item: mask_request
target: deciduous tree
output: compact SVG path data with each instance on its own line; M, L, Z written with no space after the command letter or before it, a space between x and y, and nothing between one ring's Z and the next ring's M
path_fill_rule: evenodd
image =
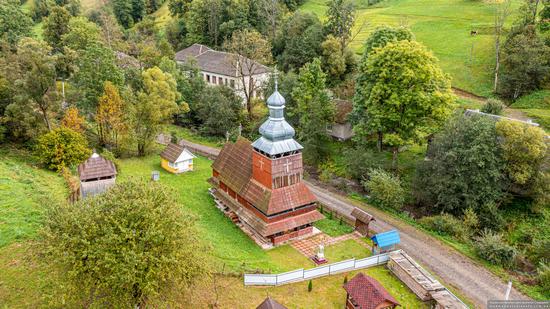
M93 45L95 45L99 43L101 39L101 33L99 27L84 17L74 17L69 21L68 26L68 30L62 37L62 43L69 48L76 51L82 51Z
M505 170L507 175L512 182L518 185L523 186L533 181L541 170L541 165L547 153L547 145L545 141L545 133L542 129L515 121L502 120L496 123L496 130L498 135L502 137L502 143L503 157L506 164Z
M116 60L113 51L100 44L92 44L80 52L76 65L78 69L74 75L72 80L80 99L77 104L80 110L86 113L93 113L97 108L97 103L99 98L103 92L103 86L105 81L109 81L118 86L122 85L123 81L123 75L120 69L116 64Z
M91 152L89 148L86 139L79 133L65 127L59 127L39 137L35 149L35 153L39 160L50 169L59 171L65 167L72 167L90 156Z
M32 21L30 17L22 11L20 1L16 0L0 0L0 38L6 38L10 44L15 45L21 37L30 36L31 33Z
M397 159L399 147L415 142L423 142L431 134L450 116L454 100L449 79L442 71L437 63L437 59L420 44L413 41L399 41L394 43L390 43L364 60L360 67L354 99L354 107L353 116L355 132L359 138L365 138L370 134L380 132L384 133L384 142L392 147L393 156L392 165L397 170Z
M98 197L85 199L76 205L57 205L48 211L40 243L41 253L48 257L46 262L52 271L52 276L63 282L63 286L57 285L52 298L59 299L59 306L92 307L112 306L130 308L161 307L170 306L173 295L208 274L207 248L198 237L195 223L196 219L183 211L185 209L176 198L177 194L162 184L142 181L133 179L116 185Z
M271 46L267 40L263 38L261 34L254 30L246 30L234 32L230 40L228 40L224 46L227 51L233 54L229 60L229 65L234 68L237 73L240 83L245 87L242 90L245 96L245 102L249 117L252 118L252 101L256 94L260 92L262 86L262 82L253 78L253 76L266 71L265 65L269 65L272 61Z
M58 99L55 85L56 75L56 57L51 55L51 49L46 43L29 38L25 38L20 41L17 51L17 58L20 75L15 82L17 93L15 104L24 109L29 113L39 113L48 130L52 130L52 114L59 109L60 103Z
M300 71L297 84L293 91L292 95L297 104L297 113L299 115L299 126L297 131L299 140L304 144L304 158L310 163L315 165L321 162L326 156L328 151L327 147L328 137L326 130L327 126L331 124L334 119L335 108L326 88L326 75L321 68L321 61L317 58L305 65Z
M124 115L124 103L115 85L108 81L104 82L104 94L100 97L96 114L95 113L95 118L98 128L99 143L103 146L109 145L117 148L119 144L119 137L124 133L126 126Z
M235 130L242 121L243 113L241 98L236 95L233 90L224 86L219 87L206 87L203 91L198 99L194 104L190 104L191 109L200 122L200 127L201 133L210 135L225 136L226 133Z
M171 119L174 114L178 112L178 108L177 101L179 97L176 81L170 74L162 72L157 66L147 70L142 73L143 85L144 89L138 93L136 98L130 103L131 131L137 145L137 153L141 156L145 155L161 128L161 126Z
M328 5L327 16L327 20L325 27L327 33L331 34L339 40L341 52L343 53L345 48L350 42L352 28L355 22L355 8L353 2L349 0L331 0Z
M503 172L505 163L502 157L494 121L490 118L479 116L461 116L452 119L440 133L436 135L432 143L430 160L423 161L417 169L417 176L415 180L414 193L419 201L434 212L446 212L461 215L466 209L471 208L478 214L491 212L495 204L503 195L504 176Z
M59 52L63 49L62 42L62 36L69 31L68 23L71 18L70 14L65 8L58 6L54 6L51 10L50 15L44 20L43 29L43 36L46 42L53 48L55 52Z
M80 116L79 113L78 109L75 107L69 107L65 112L65 114L61 122L62 126L72 130L79 133L83 133L85 120L84 117Z

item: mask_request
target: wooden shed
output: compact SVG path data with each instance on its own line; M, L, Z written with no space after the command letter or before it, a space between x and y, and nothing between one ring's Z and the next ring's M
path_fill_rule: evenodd
M193 160L195 157L190 151L183 146L173 143L169 143L165 150L160 154L161 160L161 166L169 172L176 174L184 172L193 170Z
M364 236L368 236L369 234L369 225L371 221L375 221L374 217L365 211L359 208L354 208L352 212L351 211L351 216L355 218L355 230L356 230Z
M80 181L80 189L82 197L84 198L102 193L115 184L117 172L115 165L110 161L100 156L96 153L93 153L91 157L77 167Z
M373 242L373 246L372 250L374 254L377 254L391 251L395 249L396 245L400 243L400 238L399 234L397 230L389 231L377 234L371 237L371 239Z

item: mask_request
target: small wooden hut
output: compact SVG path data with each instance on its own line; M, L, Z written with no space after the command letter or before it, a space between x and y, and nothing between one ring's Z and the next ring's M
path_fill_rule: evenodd
M355 218L355 228L358 232L364 236L368 236L369 234L369 225L371 221L375 221L374 217L360 208L354 208L351 214L351 216Z
M373 309L394 308L400 304L397 301L377 280L362 273L360 273L343 285L347 293L346 306L347 309Z
M80 189L82 197L84 198L102 193L115 184L117 172L115 165L110 161L100 156L97 153L93 153L91 157L77 167L80 181Z
M288 308L284 306L268 296L256 309L286 309Z
M173 143L169 143L165 150L160 154L161 160L161 166L169 172L176 174L194 170L193 169L193 160L195 157L190 151L183 146Z
M396 245L400 243L400 238L399 234L397 230L391 230L391 231L380 233L370 237L373 242L373 246L372 250L374 254L377 254L391 251L395 249Z

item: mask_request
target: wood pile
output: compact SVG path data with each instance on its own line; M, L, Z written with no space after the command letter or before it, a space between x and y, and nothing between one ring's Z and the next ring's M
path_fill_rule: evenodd
M464 303L448 290L437 280L429 273L418 264L407 254L402 250L398 250L390 253L390 259L388 262L387 267L419 297L423 301L435 301L435 308L468 308Z

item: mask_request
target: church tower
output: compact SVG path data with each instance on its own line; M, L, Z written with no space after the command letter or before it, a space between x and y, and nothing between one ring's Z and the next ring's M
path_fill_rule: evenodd
M263 123L259 129L261 136L252 145L254 151L252 155L253 167L253 178L264 186L270 189L275 189L295 184L301 181L303 171L301 150L304 148L294 139L295 131L291 125L284 118L285 99L278 91L278 82L275 76L275 91L267 100L269 112L269 118Z

